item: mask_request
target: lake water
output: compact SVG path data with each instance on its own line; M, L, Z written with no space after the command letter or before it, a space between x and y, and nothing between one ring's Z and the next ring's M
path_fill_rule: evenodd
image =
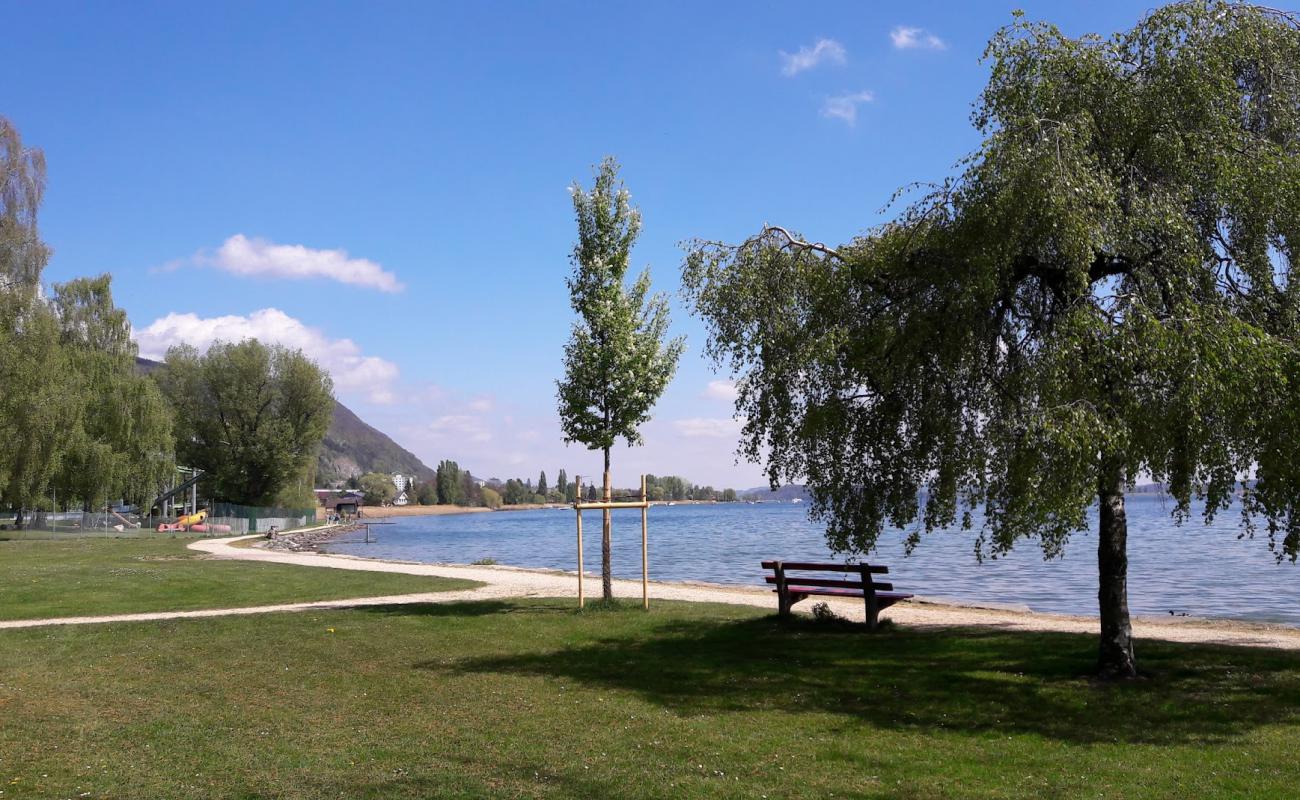
M1232 508L1207 528L1198 517L1178 528L1169 516L1173 501L1156 496L1129 496L1129 596L1132 613L1152 615L1184 614L1300 624L1300 566L1276 562L1265 541L1237 539L1238 509ZM1022 540L1009 556L978 564L974 556L972 532L937 532L926 537L911 556L904 556L901 532L887 533L869 561L888 564L896 589L930 597L1023 605L1035 610L1079 614L1096 614L1096 535L1091 531L1074 534L1062 559L1044 562L1035 540ZM651 580L691 580L736 584L763 584L760 560L823 560L831 558L820 528L807 520L805 504L658 505L649 509ZM332 552L433 563L467 563L488 557L506 565L574 570L576 566L574 513L570 509L393 518L394 524L371 528L376 542L335 541L327 549ZM616 577L640 579L640 523L638 511L614 511L613 568ZM600 512L584 514L584 568L600 573Z

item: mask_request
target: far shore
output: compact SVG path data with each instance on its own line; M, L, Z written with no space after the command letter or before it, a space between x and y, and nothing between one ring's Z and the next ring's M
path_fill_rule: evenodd
M360 515L361 520L401 516L423 516L461 514L492 511L485 507L473 507L449 505L417 505L413 504L404 506L363 506Z
M363 506L361 519L380 519L388 517L429 516L474 513L494 511L498 512L555 509L573 509L570 503L529 503L527 504L503 505L495 509L479 506L436 505L374 506ZM678 505L719 505L734 504L742 501L679 500L675 501L651 501L648 505L655 506Z

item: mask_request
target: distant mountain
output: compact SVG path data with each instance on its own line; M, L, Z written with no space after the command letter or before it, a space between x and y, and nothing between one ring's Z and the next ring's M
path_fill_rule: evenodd
M774 491L767 486L763 486L747 489L738 493L742 499L766 502L789 502L797 499L806 502L812 497L803 485L786 485Z
M434 478L434 471L413 454L399 445L388 436L360 419L356 414L336 400L334 406L331 423L323 441L318 456L317 485L330 485L367 472L399 473L416 476L421 482ZM143 373L148 374L163 366L160 362L137 357L137 368Z
M399 445L388 436L360 419L355 413L336 401L330 427L322 443L318 459L318 484L326 485L368 472L397 473L416 476L421 481L432 480L435 472L413 454Z

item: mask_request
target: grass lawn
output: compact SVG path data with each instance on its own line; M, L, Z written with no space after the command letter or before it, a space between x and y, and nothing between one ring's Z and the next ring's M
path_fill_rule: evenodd
M0 541L0 620L230 607L470 588L478 584L460 580L206 559L185 546L191 539L171 538L135 539L93 539L62 541Z
M887 629L875 635L807 622L784 625L759 610L725 606L658 603L648 615L638 609L574 611L566 601L524 600L0 632L0 786L4 799L33 797L300 798L558 797L915 798L982 797L1294 797L1300 773L1293 754L1300 735L1300 657L1292 653L1141 642L1140 657L1150 677L1127 685L1098 686L1084 677L1095 656L1092 636Z

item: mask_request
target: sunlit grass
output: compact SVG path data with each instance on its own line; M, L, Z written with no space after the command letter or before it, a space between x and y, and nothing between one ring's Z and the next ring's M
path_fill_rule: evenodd
M94 539L62 541L0 541L0 619L25 619L242 606L462 589L478 585L467 581L392 574L215 560L186 548L187 539Z
M648 614L633 606L577 613L568 601L525 600L0 632L0 785L9 797L345 797L805 797L1289 797L1297 784L1293 751L1300 727L1300 659L1288 652L1142 642L1145 679L1111 687L1088 679L1096 641L1088 636L977 631L918 631L899 626L871 635L856 627L780 622L760 610L728 606L657 603Z

